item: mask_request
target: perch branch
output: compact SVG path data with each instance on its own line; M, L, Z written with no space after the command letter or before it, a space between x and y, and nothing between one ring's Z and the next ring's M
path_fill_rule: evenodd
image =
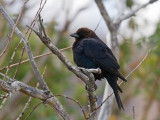
M41 32L38 32L29 26L26 27L28 27L35 32L40 39L50 50L54 54L64 63L66 67L78 77L85 83L88 88L87 91L89 99L90 107L90 112L93 112L97 105L96 103L97 97L96 99L95 85L95 81L94 77L92 73L86 70L81 71L81 70L74 66L73 66L71 62L65 58L55 45L53 45L49 37L44 35L44 33L45 29L42 29L43 24L40 24L40 26L39 31L42 30ZM96 111L95 111L90 118L91 119L95 120L97 119L97 115ZM41 21L40 23L42 23L42 22L41 18L39 16L39 21Z

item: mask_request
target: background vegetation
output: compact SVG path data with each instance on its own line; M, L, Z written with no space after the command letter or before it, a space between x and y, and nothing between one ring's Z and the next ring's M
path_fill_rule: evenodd
M135 116L135 120L159 120L160 118L160 61L160 22L156 23L154 32L148 37L141 35L136 41L133 35L127 35L123 32L120 36L120 45L119 43L120 55L119 62L121 67L120 72L125 76L138 65L146 54L148 52L149 54L145 60L137 70L128 78L128 82L122 84L123 93L121 96L125 109L125 111L120 111L115 103L112 111L111 120L132 120L134 115L133 108L134 106ZM56 95L65 95L79 101L79 102L87 112L87 105L88 105L86 92L85 91L85 87L82 81L77 78L74 74L70 72L56 56L52 54L35 59L42 74L46 65L46 71L44 75L44 78L51 91ZM10 99L9 97L0 112L0 119L5 120L11 120L17 118L23 107L29 97L23 94L19 93L14 93ZM56 29L56 21L53 20L44 24L46 28L47 33L59 49L68 47L72 45L73 41L69 36L68 27L60 31ZM32 86L36 86L37 82L29 62L21 64L19 69L15 78L18 80L28 84ZM31 120L39 119L40 120L49 120L58 119L53 111L49 106L45 106L41 103L34 111L29 118ZM16 47L19 44L20 40L15 33L4 54L0 59L0 72L5 74L6 69L1 69L8 65L12 55ZM69 114L76 120L80 120L84 119L82 112L78 105L72 101L65 98L61 96L57 97L61 102ZM7 43L8 37L11 31L8 24L0 13L0 51L2 52ZM48 48L40 42L39 38L32 32L29 41L34 56L49 52ZM136 19L132 18L126 23L127 25L125 32L129 30L132 33L139 31L139 25ZM97 91L98 100L98 104L100 104L102 100L104 87L104 81L97 81L98 88ZM18 48L12 61L11 65L20 61L21 54L23 47L23 42ZM24 119L40 101L33 98L31 102L22 119ZM72 49L68 49L62 52L73 64ZM22 23L23 19L21 19L18 26L23 33L26 33L27 29L26 24ZM7 75L12 78L14 77L17 66L15 66L10 68ZM130 9L135 3L131 0L126 0L127 9ZM10 7L14 2L14 1L7 3L1 0L0 2L5 6ZM23 56L22 61L27 59L28 57L25 51ZM18 15L12 14L10 15L16 20ZM24 10L21 18L23 18L24 13L30 8ZM0 94L5 94L4 92L0 91ZM1 99L0 102L2 104L3 99ZM3 78L1 75L0 77L2 80ZM151 48L150 52L147 51ZM26 34L27 37L30 34ZM145 32L145 26L144 29Z

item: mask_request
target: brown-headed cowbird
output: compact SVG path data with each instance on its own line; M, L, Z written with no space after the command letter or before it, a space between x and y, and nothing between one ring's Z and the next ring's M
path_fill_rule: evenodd
M81 67L89 69L94 68L100 68L101 70L101 74L94 74L95 79L97 80L101 80L102 78L106 78L109 84L113 90L119 108L124 110L124 108L119 95L118 90L121 92L122 92L121 88L118 86L117 82L118 78L123 79L121 80L126 81L126 79L122 76L118 70L120 67L116 59L111 50L93 31L87 28L81 28L77 30L76 33L71 34L70 36L75 38L75 41L72 48L73 52L74 60L78 67Z

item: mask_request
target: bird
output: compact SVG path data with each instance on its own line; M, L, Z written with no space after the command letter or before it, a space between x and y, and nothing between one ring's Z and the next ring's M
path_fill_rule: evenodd
M80 28L74 33L69 36L76 38L72 46L73 56L74 61L78 67L81 67L87 69L95 69L100 68L102 73L98 74L93 73L95 80L100 80L104 78L106 78L114 93L119 109L124 109L121 99L119 95L119 90L122 94L122 90L117 83L118 79L119 78L126 82L128 81L121 75L119 71L120 67L116 58L109 47L97 36L95 32L88 28L83 27L81 28Z

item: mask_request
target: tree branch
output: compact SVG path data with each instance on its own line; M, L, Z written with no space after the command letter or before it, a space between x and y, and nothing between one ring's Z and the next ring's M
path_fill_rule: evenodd
M37 78L39 83L40 83L41 88L44 89L48 90L48 88L41 75L39 71L38 70L37 66L33 58L33 57L30 46L26 38L25 37L17 27L15 29L16 34L20 37L24 44L27 52L28 54L29 59L33 70ZM2 6L0 3L0 10L3 15L6 19L10 25L13 30L14 27L14 23L12 19L10 18L8 14Z
M119 51L118 45L117 30L118 30L114 24L113 23L113 22L110 17L102 2L102 0L95 0L96 3L103 18L106 24L106 27L107 25L110 32L111 42L111 48L113 52L117 59L119 59L119 55L118 51ZM103 120L105 119L109 119L111 112L113 101L113 97L110 97L109 101L110 102L106 103L105 104L102 108L99 115L99 118ZM105 97L107 96L111 93L108 92L112 91L111 86L110 88L107 82L106 83L105 90L104 92L103 99L107 98Z
M57 99L52 95L50 93L48 96L48 93L46 91L35 88L25 84L26 83L23 83L14 79L15 80L11 83L6 82L1 79L0 80L0 86L2 89L4 91L8 93L13 93L18 91L25 94L29 96L31 96L35 98L39 99L43 101L47 104L49 104L53 109L57 109L56 110L61 117L65 120L70 120L69 117L66 112L65 113L62 107L59 103Z
M127 14L121 16L117 19L115 20L114 24L117 26L119 26L121 22L133 16L135 16L136 13L143 8L144 8L153 3L159 0L149 0L148 2L140 6L134 10Z
M94 112L93 112L96 108L97 104L96 103L97 99L95 89L95 79L92 73L90 72L97 72L101 71L99 69L97 70L93 70L93 69L89 71L90 70L84 69L78 69L78 67L73 66L71 62L62 55L62 54L55 45L53 45L49 37L44 35L44 30L46 29L42 29L43 24L40 24L40 26L39 31L42 30L42 33L40 32L38 32L29 26L26 27L28 27L35 32L42 42L49 48L51 52L57 56L65 65L66 67L78 77L85 83L87 87L87 91L89 99L90 107L90 113L92 113L93 111L92 117L91 115L89 119L95 120L97 119L97 115L96 111ZM41 21L41 19L38 20Z
M104 6L102 2L102 0L95 0L96 3L103 18L106 24L107 25L111 35L111 42L112 50L116 57L117 58L118 58L118 54L115 53L118 51L118 47L116 46L118 46L117 31L117 30L114 24L113 23L113 22L110 17Z
M26 51L27 51L30 62L30 63L35 74L40 85L43 90L45 90L45 91L48 96L52 96L51 98L47 99L49 105L55 110L56 110L57 114L61 116L60 117L66 120L69 120L69 116L68 115L62 106L57 99L53 96L45 82L42 77L33 58L33 57L30 46L26 38L25 37L17 27L16 26L15 31L16 33L23 42L25 46ZM33 88L28 86L27 85L26 87L24 83L21 83L17 81L10 84L16 85L16 88L22 92L26 93L31 96L33 95L35 95L26 90L30 90L33 91L34 94L34 90L35 90L36 93L37 92L36 89L31 89ZM13 30L14 24L14 23L12 19L10 18L8 14L2 6L0 3L0 11L2 14L6 19L10 25ZM38 94L35 96L40 98L38 99L43 99L41 98L43 94ZM2 83L7 86L8 85L10 85L6 83L1 80L1 84ZM6 89L4 86L4 90L8 91L10 89ZM12 88L12 86L8 86L11 88ZM23 89L20 87L23 86ZM43 93L41 92L39 91L39 93Z

